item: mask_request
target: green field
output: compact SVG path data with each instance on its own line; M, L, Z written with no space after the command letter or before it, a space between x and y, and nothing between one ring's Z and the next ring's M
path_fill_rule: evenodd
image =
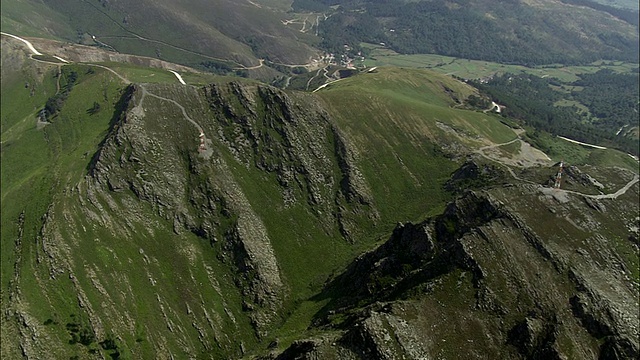
M366 178L370 179L373 191L381 196L379 202L382 218L416 220L440 210L448 198L441 187L458 165L444 157L440 149L448 147L447 143L457 143L474 148L486 143L500 143L513 140L516 136L513 130L500 122L498 117L484 113L452 108L456 102L441 89L445 86L461 98L473 94L473 89L462 83L432 72L382 67L375 73L366 73L337 82L317 92L332 108L341 109L338 122L358 148L366 149L360 159ZM386 173L385 177L378 176L383 169ZM416 197L425 201L416 203ZM410 188L414 190L402 191Z
M442 73L468 79L480 79L490 77L496 74L512 73L516 74L523 73L535 75L541 77L551 77L556 78L563 82L572 82L578 79L578 75L584 73L594 73L602 69L609 69L621 73L628 73L638 69L638 63L626 63L618 61L597 61L588 66L564 66L560 64L543 66L532 68L519 65L510 65L484 61L463 59L433 54L423 54L407 55L399 54L392 50L378 45L362 43L363 47L369 49L370 54L365 63L368 67L388 65L411 68L426 68Z

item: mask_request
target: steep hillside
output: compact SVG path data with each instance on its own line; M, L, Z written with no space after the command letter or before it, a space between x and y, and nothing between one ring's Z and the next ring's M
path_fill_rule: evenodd
M328 12L331 6L338 9L321 25L319 35L323 37L323 45L335 52L342 52L344 43L357 50L361 41L376 44L381 43L402 54L432 53L470 59L479 59L512 64L588 63L600 59L613 59L638 62L638 12L607 7L588 1L557 1L553 0L531 1L516 0L508 1L479 0L433 1L408 1L311 0L293 2L303 6L307 4L321 4Z
M260 58L267 58L274 62L290 64L307 63L315 52L308 44L314 41L312 36L290 29L282 24L281 20L285 19L287 7L279 2L261 5L250 1L237 2L220 0L214 1L193 0L184 2L164 1L95 1L75 0L19 1L11 0L2 3L2 31L60 39L104 47L122 53L150 56L194 67L207 68L214 70L239 68L257 66ZM50 14L45 18L40 14Z
M295 343L277 358L371 358L375 359L418 358L474 359L478 358L571 359L630 359L638 356L638 307L637 206L626 209L624 203L638 200L637 182L632 192L614 200L594 200L526 184L468 193L448 206L443 215L415 224L399 224L388 241L376 249L357 258L345 271L328 283L321 298L328 297L332 299L316 319L314 326L332 335L325 337L315 337Z
M3 36L2 69L2 294L2 358L285 358L300 357L382 359L435 357L458 358L461 346L470 359L487 353L499 357L620 358L637 355L638 269L638 172L609 167L614 161L602 158L602 167L567 167L562 189L549 189L557 169L552 161L520 139L522 133L491 112L467 109L466 98L478 92L460 81L428 71L381 68L337 81L313 93L286 91L245 79L214 78L205 86L182 85L163 70L113 64L45 62L50 56L26 57L23 45Z

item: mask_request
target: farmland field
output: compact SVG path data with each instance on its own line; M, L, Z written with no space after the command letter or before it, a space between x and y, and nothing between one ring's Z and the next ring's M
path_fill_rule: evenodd
M543 77L552 77L564 82L572 82L578 79L578 74L589 73L594 73L602 69L610 69L619 73L629 73L638 70L638 64L615 61L598 61L586 66L566 66L559 64L540 66L531 68L520 65L509 65L485 61L464 59L433 54L420 54L404 55L379 45L362 43L363 47L369 49L370 54L365 62L366 67L389 65L401 67L418 68L427 68L442 73L468 79L479 79L492 76L496 74L512 73L516 74L525 73Z

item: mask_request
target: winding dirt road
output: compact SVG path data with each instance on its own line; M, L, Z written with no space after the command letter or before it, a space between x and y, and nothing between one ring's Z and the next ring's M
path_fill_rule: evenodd
M561 136L556 136L561 139L572 143L579 144L585 146L603 150L608 149L605 147L596 145L582 142L568 138Z
M39 56L43 55L42 53L38 52L32 44L28 41L22 38L15 35L9 34L4 32L0 32L1 35L3 35L11 37L20 41L21 41L26 44L28 48L32 53L34 55L39 55Z
M140 84L143 93L140 102L137 106L141 107L145 97L147 95L161 100L170 102L177 106L181 111L185 119L195 126L199 133L199 136L205 148L199 147L199 153L206 158L210 156L212 152L207 146L210 142L207 138L202 127L188 115L185 108L175 100L167 98L154 94L147 89L144 85ZM131 84L131 81L111 68L103 65L88 63L79 63L84 65L101 68L115 75L126 85ZM45 54L40 53L29 41L14 35L3 32L0 34L11 37L24 43L32 54L41 56ZM49 62L29 57L33 60L59 66L67 64L71 64L71 62L57 56L52 56L61 61L63 64ZM187 85L182 78L180 74L172 70L168 70L175 75L182 85Z
M199 153L206 158L210 157L212 153L211 149L206 147L211 142L206 137L203 129L196 121L189 117L185 108L175 100L167 98L154 94L147 90L144 85L140 85L143 91L140 103L136 106L141 106L146 95L165 101L171 102L181 110L183 117L193 125L198 130L204 149L199 148ZM541 186L540 184L518 177L509 165L497 159L490 157L484 153L484 150L495 148L513 143L517 141L521 141L519 133L518 137L510 141L503 143L490 145L482 147L474 152L491 161L506 167L511 176L516 180ZM637 175L623 187L614 193L597 195L585 194L575 191L560 189L551 189L554 191L575 194L594 199L614 199L626 193L634 184L638 183L639 178ZM15 35L1 32L2 35L11 37L24 43L32 54L42 56L42 54L28 41ZM132 83L127 78L108 67L102 65L86 63L82 64L101 68L110 72L115 75L126 84ZM72 63L64 59L53 56L65 64L54 63L36 59L29 57L35 61L44 62L59 66ZM323 84L313 91L313 93L325 87L342 79L339 79ZM186 85L186 84L177 72L170 70L177 77L181 84ZM590 144L583 144L591 147L603 148ZM580 143L574 140L563 138L568 141ZM316 75L319 76L320 69ZM324 76L326 77L326 67ZM261 59L261 67L263 61Z
M181 75L177 72L173 70L167 70L172 73L173 73L182 85L186 85L186 84Z

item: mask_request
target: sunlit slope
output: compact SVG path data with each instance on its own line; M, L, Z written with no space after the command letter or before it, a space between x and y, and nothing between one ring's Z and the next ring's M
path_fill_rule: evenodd
M86 358L96 355L126 358L242 358L288 347L294 340L318 334L311 322L330 299L319 296L326 282L365 251L385 240L398 222L419 221L441 213L453 196L443 186L468 155L486 146L511 142L518 135L495 114L463 109L465 99L476 91L460 81L428 71L381 68L332 83L314 93L286 92L249 80L187 76L188 83L210 82L204 86L181 85L168 71L111 63L102 63L135 83L128 85L106 69L88 65L36 65L24 57L8 75L9 56L3 47L2 152L2 312L9 315L2 325L2 358L16 358L23 352L34 358ZM36 123L39 111L62 91L68 93L47 125ZM200 134L204 134L204 151L200 146Z
M322 303L312 300L328 276L385 235L396 222L439 211L450 197L441 186L457 165L427 137L421 147L402 145L400 135L389 151L395 154L389 161L367 162L367 149L316 95L284 92L260 84L222 79L205 87L181 86L163 70L149 70L142 75L168 81L164 83L126 86L118 77L101 68L87 65L45 66L32 81L24 77L35 63L27 62L11 81L3 82L3 96L2 191L2 308L13 314L3 327L3 357L14 358L23 348L31 356L84 357L91 352L136 357L176 356L239 357L246 351L259 351L280 335L292 340L305 330ZM37 115L50 99L67 92L48 124L37 125ZM198 123L208 138L208 156L198 154L198 129L185 116ZM392 183L405 162L415 174L410 180ZM380 127L378 137L392 139L396 126ZM24 87L25 81L42 92L32 98ZM138 70L115 68L128 76L142 76ZM439 106L447 107L444 96Z
M493 115L455 108L468 96L474 93L474 89L454 79L428 71L388 68L378 68L375 73L368 73L338 81L317 92L336 116L336 121L359 152L359 158L365 177L379 197L379 205L383 214L407 220L426 215L429 209L421 205L439 199L444 200L441 185L450 175L456 165L454 160L484 145L507 142L516 138L516 133Z

